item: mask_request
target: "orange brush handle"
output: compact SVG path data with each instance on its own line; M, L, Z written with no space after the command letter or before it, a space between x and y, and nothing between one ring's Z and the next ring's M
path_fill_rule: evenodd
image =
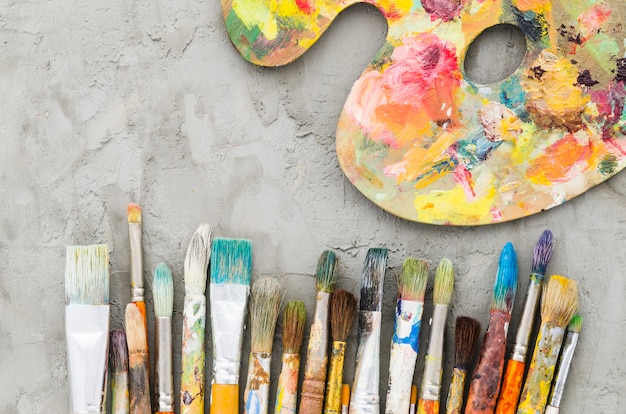
M439 412L440 402L437 400L429 400L419 399L418 403L417 412L419 414L438 414Z
M143 317L144 324L144 328L146 333L146 338L149 338L148 333L148 326L147 317L146 304L143 300L142 302L133 302L137 307L141 313ZM146 358L149 362L148 355L149 357L149 352L146 352ZM146 345L146 350L148 351L149 344L147 342ZM149 368L149 364L148 362L148 366Z
M212 414L239 414L239 384L213 384L211 389L210 412Z
M501 393L498 400L495 414L516 414L518 401L521 393L525 364L522 362L514 360L509 360L507 365L502 387Z

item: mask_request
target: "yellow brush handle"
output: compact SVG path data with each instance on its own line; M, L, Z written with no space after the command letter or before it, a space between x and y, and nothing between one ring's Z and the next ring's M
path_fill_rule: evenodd
M212 414L239 414L239 384L213 384L211 389L210 412Z
M332 347L329 371L324 409L324 414L337 414L341 413L341 408L342 384L343 379L346 342L334 341Z
M452 376L447 400L446 407L446 414L461 414L463 402L465 383L467 372L458 368L454 368Z
M521 393L525 364L522 362L514 360L509 360L507 365L500 395L497 404L495 414L516 414L518 401Z

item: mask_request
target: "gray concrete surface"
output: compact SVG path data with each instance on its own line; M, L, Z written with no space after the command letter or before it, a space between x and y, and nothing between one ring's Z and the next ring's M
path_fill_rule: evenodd
M358 6L343 13L320 42L300 60L284 68L262 69L245 62L227 40L218 1L0 1L0 6L0 204L0 414L67 413L68 407L64 322L64 246L105 242L111 247L111 281L112 327L121 327L123 310L129 298L126 205L133 200L143 205L146 279L160 260L170 264L175 278L175 335L180 335L183 290L182 263L187 243L196 226L208 220L214 227L214 235L250 238L254 245L254 277L267 274L278 277L286 289L286 299L303 299L313 313L315 263L324 248L338 251L342 286L358 293L361 267L368 246L386 246L391 250L385 288L381 384L385 383L396 291L394 278L404 257L411 255L427 259L433 267L442 256L450 257L459 271L447 332L444 394L452 366L452 329L454 317L465 314L478 318L485 329L498 252L507 240L513 242L519 255L520 281L513 320L519 317L535 242L545 228L553 229L558 243L550 270L579 280L584 325L563 404L563 413L623 413L626 361L624 252L626 176L624 172L576 199L550 211L510 223L474 228L450 228L410 223L384 213L357 192L343 176L334 153L335 124L351 85L382 43L386 32L385 22L372 7ZM353 378L356 331L353 327L347 362L347 378ZM415 379L421 378L425 346L421 347ZM429 330L423 329L421 339L425 344ZM277 336L275 351L280 352L280 340ZM426 300L432 299L432 282Z

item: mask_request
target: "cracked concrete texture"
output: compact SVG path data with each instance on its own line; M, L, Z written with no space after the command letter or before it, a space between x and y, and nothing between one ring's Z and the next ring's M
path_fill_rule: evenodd
M129 268L126 205L133 200L144 208L145 277L149 282L156 263L164 261L172 268L175 279L174 336L179 339L183 293L182 264L189 237L200 222L211 222L216 236L251 238L254 246L254 277L267 274L278 277L286 289L286 300L304 299L311 318L314 302L314 267L322 249L337 250L342 286L358 294L362 263L369 246L387 246L390 250L383 311L381 382L383 402L396 291L394 278L407 254L426 259L433 268L442 256L450 257L457 269L457 282L448 322L443 396L446 392L452 367L453 319L459 315L478 317L485 329L499 249L511 240L519 253L520 280L512 327L521 312L534 243L545 228L552 228L558 243L549 271L578 279L585 322L563 404L563 413L619 413L626 376L624 317L624 255L620 246L626 232L624 209L626 176L622 173L569 203L538 215L506 224L468 228L438 227L407 222L381 211L354 189L341 173L334 151L334 132L338 116L352 84L380 46L385 36L385 22L371 7L356 6L342 14L322 40L297 62L282 68L257 68L244 61L227 40L218 2L116 1L103 4L38 0L19 2L0 0L0 87L3 95L0 140L0 413L67 413L68 405L64 326L64 255L66 245L104 242L110 245L112 328L121 328L124 305L129 301ZM356 332L354 326L348 347L346 379L353 378ZM421 379L425 346L421 347L415 379ZM423 321L431 316L432 278ZM275 382L281 359L274 357L273 370ZM422 329L421 343L427 343L428 329ZM276 335L275 352L280 352L280 334ZM152 297L148 292L148 312L152 312ZM250 350L247 335L244 351Z

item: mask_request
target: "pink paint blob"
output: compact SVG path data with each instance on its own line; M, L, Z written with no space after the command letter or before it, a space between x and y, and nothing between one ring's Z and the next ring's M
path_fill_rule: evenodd
M466 0L422 0L422 5L425 11L430 14L432 20L439 18L446 22L451 20L459 16L461 11L466 4Z

